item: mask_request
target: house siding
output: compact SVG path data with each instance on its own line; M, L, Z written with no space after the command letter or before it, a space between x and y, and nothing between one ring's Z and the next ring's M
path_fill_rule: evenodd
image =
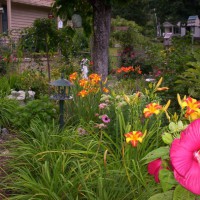
M11 29L21 29L32 26L35 19L42 18L48 18L49 8L43 8L32 6L25 5L21 4L18 4L12 3L12 9L11 7L12 12Z
M12 0L12 2L20 3L25 4L38 6L42 7L41 6L47 7L51 7L51 6L54 1L55 0Z

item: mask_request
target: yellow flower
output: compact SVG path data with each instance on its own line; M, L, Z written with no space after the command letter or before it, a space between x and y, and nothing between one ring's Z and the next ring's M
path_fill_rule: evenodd
M162 108L162 106L156 103L151 103L147 105L143 112L146 119L147 118L151 116L151 115L156 114L156 115L159 114L159 113Z
M141 143L143 139L143 135L141 131L134 131L130 132L126 134L123 135L126 137L126 141L127 143L131 143L132 146L135 147L137 146L139 140L140 144Z

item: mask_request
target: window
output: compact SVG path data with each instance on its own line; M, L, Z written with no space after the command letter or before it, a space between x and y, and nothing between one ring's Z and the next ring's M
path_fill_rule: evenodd
M4 12L2 15L2 30L3 32L7 32L8 30L8 25L7 12L7 7L5 6L3 6Z

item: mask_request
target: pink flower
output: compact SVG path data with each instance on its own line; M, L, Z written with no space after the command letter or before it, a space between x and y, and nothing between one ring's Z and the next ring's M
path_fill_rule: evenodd
M102 123L100 124L96 124L95 127L100 129L107 128L107 125L106 125Z
M103 109L107 107L108 105L106 103L102 103L100 104L99 105L99 109Z
M160 182L159 177L159 171L163 168L162 165L162 161L160 157L159 159L157 159L149 163L147 167L148 167L148 173L154 176L155 181L158 183Z
M176 139L172 142L170 150L170 156L171 162L174 168L174 176L177 181L184 187L190 191L198 195L200 195L200 119L198 119L194 121L181 133L181 135L180 139Z
M110 122L110 118L105 114L106 115L102 115L101 118L104 123L109 123Z

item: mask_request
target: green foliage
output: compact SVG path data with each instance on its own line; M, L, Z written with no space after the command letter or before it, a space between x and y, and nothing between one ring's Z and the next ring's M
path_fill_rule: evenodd
M53 51L57 50L58 42L58 36L57 32L56 21L49 19L43 18L45 19L36 19L34 22L33 27L26 29L22 32L23 37L22 37L20 42L21 42L20 46L22 50L30 52L35 52L33 51L40 52L46 52L47 50L47 44L48 46L49 51Z
M5 98L0 98L0 127L7 127L11 125L12 123L11 124L13 117L13 116L15 112L18 107L18 105L19 105L17 101Z
M174 180L174 175L172 171L165 169L163 169L159 171L159 178L163 191L164 192L165 192L173 188L174 188L175 185L176 187L177 183L175 179Z
M189 67L178 76L178 80L176 82L177 86L177 90L181 91L180 93L184 91L188 91L186 92L191 96L196 97L194 98L199 98L200 92L199 82L200 74L200 63L199 52L194 52L194 56L196 60L195 62L188 62L187 65Z
M103 153L109 146L104 141L98 142L98 136L95 134L90 134L83 136L77 135L76 128L68 128L68 130L58 131L58 127L54 126L48 126L42 122L37 120L31 124L30 131L26 133L22 133L20 140L17 140L15 144L20 148L16 151L13 149L13 154L16 158L15 162L11 162L12 174L8 178L9 182L7 184L3 183L1 186L5 188L11 188L14 192L9 199L28 199L36 197L40 199L89 199L126 199L132 198L135 194L135 189L130 190L129 183L121 162L111 162L114 157L112 153L105 160L109 163L105 166L103 163ZM117 170L112 170L115 165L118 166ZM136 165L136 170L140 170Z
M178 185L175 189L174 191L173 200L196 200L196 198L197 196L193 194L184 188L180 185Z
M12 74L8 77L8 81L11 89L17 90L22 90L26 91L31 90L35 92L36 92L35 97L35 98L39 98L42 95L48 94L48 90L49 86L47 79L42 71L32 70L26 70L19 74Z
M148 199L149 200L159 200L163 199L168 200L172 200L173 198L173 192L174 192L172 189L171 191L163 192L165 193L160 193L156 194Z
M2 76L4 77L0 78L0 97L3 97L9 94L11 89L8 79L6 76Z
M26 130L30 125L31 121L38 118L39 119L45 123L51 123L53 119L54 119L57 117L56 112L56 108L52 101L51 103L48 96L45 97L45 96L40 99L34 100L27 102L27 104L23 106L21 106L17 109L15 114L12 119L12 121L13 125L17 128Z
M143 163L146 164L152 162L152 161L157 159L158 158L166 159L169 158L169 154L168 156L169 151L169 147L163 146L164 147L160 147L152 151L146 155L145 156L145 157L141 159L146 161Z
M135 47L140 46L146 44L147 40L148 39L143 36L142 37L141 31L142 33L142 27L138 26L135 22L129 21L119 17L115 18L117 19L112 19L111 24L111 25L113 28L113 30L111 34L111 38L112 38L120 42L123 47L129 46L133 46ZM119 26L127 27L127 30L119 30L115 29Z
M80 29L76 30L75 34L73 38L73 50L72 48L73 53L72 51L73 56L79 56L82 52L85 53L89 53L89 38L87 37L86 36L84 33L82 29L78 30ZM84 54L83 56L85 56Z

